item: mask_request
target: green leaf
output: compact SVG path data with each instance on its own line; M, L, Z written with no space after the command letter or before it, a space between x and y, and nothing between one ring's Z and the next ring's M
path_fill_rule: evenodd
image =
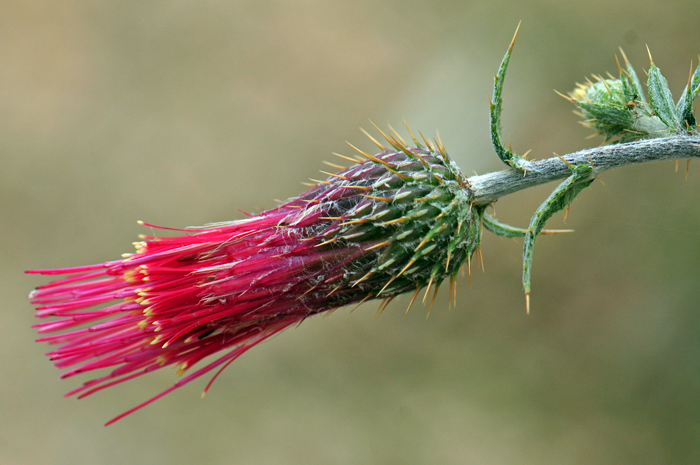
M652 60L648 75L647 87L649 92L650 104L656 114L666 126L675 131L683 129L677 114L675 105L672 94L668 87L668 83Z
M511 226L500 222L486 213L483 213L482 217L484 229L492 233L502 237L514 238L517 237L524 237L531 231L528 229L524 229ZM539 232L542 234L549 234L573 232L573 230L546 230L544 229Z
M529 312L529 300L531 275L532 255L535 240L537 236L542 230L547 220L555 213L569 206L576 196L593 182L592 173L594 169L590 166L585 164L572 167L572 174L560 184L557 187L539 207L531 219L529 230L525 237L523 255L523 285L526 296Z
M529 231L525 229L514 227L500 222L486 213L482 216L484 228L488 231L499 236L512 238L515 237L524 237Z
M694 129L696 126L696 119L693 110L693 102L700 91L700 64L695 70L693 74L689 77L689 81L684 90L676 106L677 117L686 128Z
M494 80L494 92L490 107L490 124L492 144L497 155L505 164L513 168L523 171L527 170L531 163L503 146L501 132L501 122L500 117L502 109L502 92L505 77L510 58L518 32L519 24L508 49L504 57Z

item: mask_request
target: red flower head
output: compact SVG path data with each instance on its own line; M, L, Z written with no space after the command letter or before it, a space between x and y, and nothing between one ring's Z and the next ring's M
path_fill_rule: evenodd
M251 347L309 316L377 298L391 299L400 294L414 290L413 301L421 288L428 286L424 298L448 276L452 287L458 269L479 248L481 210L473 205L467 180L437 141L411 148L396 134L387 138L393 147L375 156L363 153L364 159L345 158L354 163L279 207L249 218L190 230L184 235L166 238L148 237L136 245L136 252L120 260L82 267L29 271L48 275L69 274L66 278L38 287L30 296L40 318L57 317L34 325L40 333L56 333L38 339L58 346L47 354L59 368L73 367L61 377L112 366L112 371L66 394L84 396L171 364L177 367L180 375L207 356L229 349L225 354L185 377L164 392L110 421L110 423L144 406L171 391L218 367L218 373Z

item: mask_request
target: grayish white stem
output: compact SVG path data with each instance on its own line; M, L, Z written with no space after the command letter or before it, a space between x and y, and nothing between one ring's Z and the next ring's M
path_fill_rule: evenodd
M687 136L675 136L663 138L647 139L623 144L603 146L584 150L561 156L572 165L586 164L593 167L594 176L606 170L626 165L672 159L700 158L700 135L691 135ZM572 173L567 165L559 156L531 162L527 171L523 172L511 169L470 177L469 181L476 205L487 205L506 195L528 188L567 177Z

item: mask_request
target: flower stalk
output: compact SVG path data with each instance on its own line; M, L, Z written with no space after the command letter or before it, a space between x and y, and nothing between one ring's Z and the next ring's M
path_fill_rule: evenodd
M543 229L550 216L565 208L605 170L643 162L700 157L700 141L692 105L700 90L700 66L693 71L679 101L675 104L664 77L651 60L646 98L636 73L623 54L625 68L620 67L620 77L590 81L565 97L577 106L586 123L613 144L532 162L503 146L500 123L503 84L518 30L497 72L490 106L492 143L506 170L466 178L448 155L440 139L419 139L407 128L413 143L408 143L395 131L381 132L387 146L368 135L381 151L375 155L358 150L355 157L340 156L346 165L329 164L339 170L323 180L313 180L309 190L273 209L247 219L182 230L174 237L143 236L134 253L124 255L122 259L94 265L27 272L65 277L40 286L29 295L37 310L39 339L56 347L47 354L58 367L67 369L62 378L102 369L109 370L66 394L82 397L170 365L183 377L176 384L107 423L113 422L201 376L216 370L204 393L220 372L248 349L311 316L381 298L380 312L398 295L413 292L409 310L423 288L422 301L432 307L442 282L449 280L450 302L455 302L457 272L479 251L483 229L506 237L523 237L523 285L528 313L534 240L541 234L556 232ZM534 213L527 230L502 224L485 213L488 207L503 196L555 180L563 180ZM213 354L217 357L190 374L190 369Z
M585 149L572 153L531 162L531 169L525 173L514 170L504 170L468 177L475 205L489 205L502 197L533 187L566 178L571 172L567 162L572 165L588 164L593 168L592 175L596 176L610 169L631 165L658 161L700 158L700 136L695 134L640 140L623 144L609 145Z

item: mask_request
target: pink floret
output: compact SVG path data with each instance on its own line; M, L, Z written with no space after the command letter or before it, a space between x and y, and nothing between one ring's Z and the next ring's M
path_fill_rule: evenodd
M331 229L335 223L321 219L332 209L332 203L308 209L308 203L296 200L276 209L248 219L188 231L187 235L165 238L149 237L137 245L137 252L123 259L97 265L28 272L51 275L64 274L68 277L38 287L30 296L40 318L54 318L35 325L39 333L56 333L38 339L59 346L47 354L59 369L71 367L62 378L101 368L115 367L110 373L88 382L67 394L81 397L169 365L176 365L180 374L206 357L226 349L233 349L184 378L164 392L112 420L108 424L150 403L177 388L218 367L222 369L250 348L291 325L299 323L309 316L364 298L361 289L345 289L332 299L326 296L340 287L333 283L343 276L342 266L363 250L319 247L319 224Z

